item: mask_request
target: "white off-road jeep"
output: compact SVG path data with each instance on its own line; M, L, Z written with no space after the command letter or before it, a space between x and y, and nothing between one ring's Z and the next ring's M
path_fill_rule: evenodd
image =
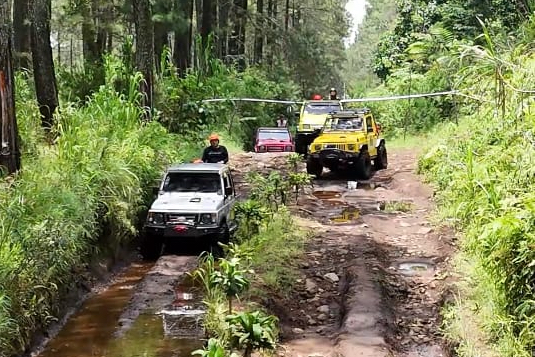
M236 194L230 170L227 165L221 164L199 163L181 164L168 168L158 189L157 197L149 210L143 230L141 245L141 253L145 259L155 259L160 256L164 243L171 240L178 241L196 240L206 242L212 247L217 246L217 242L228 243L231 233L236 229L236 222L233 216L233 208L236 202Z

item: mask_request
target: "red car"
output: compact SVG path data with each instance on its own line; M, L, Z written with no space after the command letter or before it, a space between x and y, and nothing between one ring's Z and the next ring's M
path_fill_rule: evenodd
M254 151L258 153L259 152L293 152L295 148L294 145L293 139L290 133L287 128L281 127L262 127L257 129L256 134L254 145Z

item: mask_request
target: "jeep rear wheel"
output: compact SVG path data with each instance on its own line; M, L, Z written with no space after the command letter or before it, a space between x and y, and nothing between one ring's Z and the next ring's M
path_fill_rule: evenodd
M315 177L319 179L322 175L323 169L322 165L316 160L312 160L308 159L306 165L307 173L310 175L315 175Z
M362 150L355 164L355 174L356 178L364 180L368 180L371 176L372 166L371 159L368 151L366 150Z
M374 164L375 170L378 170L387 169L388 165L388 161L387 152L384 142L382 143L381 143L377 150L377 156L374 160Z
M160 256L162 252L163 246L163 239L160 237L150 236L146 235L142 237L140 247L140 252L144 260L157 260Z

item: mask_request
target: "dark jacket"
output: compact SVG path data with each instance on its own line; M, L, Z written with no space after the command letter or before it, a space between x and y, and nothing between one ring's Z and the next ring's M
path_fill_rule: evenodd
M207 147L203 152L202 161L206 163L217 163L221 161L226 164L228 161L229 157L227 149L224 146L220 145L219 146L215 148L211 146Z

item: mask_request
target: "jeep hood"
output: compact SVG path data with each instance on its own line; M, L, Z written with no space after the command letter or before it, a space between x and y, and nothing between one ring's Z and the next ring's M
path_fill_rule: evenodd
M222 195L217 195L214 193L200 193L186 192L182 193L174 192L165 192L157 197L156 201L151 205L151 211L179 212L190 213L215 212L220 208L223 202L224 198Z

